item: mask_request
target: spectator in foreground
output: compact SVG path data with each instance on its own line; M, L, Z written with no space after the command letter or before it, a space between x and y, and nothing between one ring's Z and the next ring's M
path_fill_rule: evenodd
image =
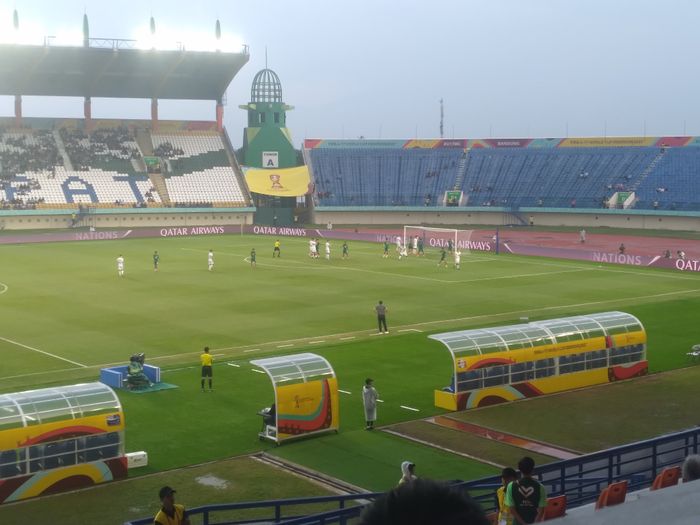
M175 504L175 499L174 495L176 491L168 486L164 486L159 490L159 495L162 505L162 507L155 516L154 521L154 525L191 525L184 506L180 504Z
M544 512L546 505L546 488L533 477L535 463L532 458L526 456L521 459L518 464L518 468L522 475L522 479L511 482L506 489L504 501L505 505L513 516L513 524L516 525L528 524L542 521L544 516Z
M360 519L360 525L491 525L480 505L465 492L442 483L424 479L417 479L410 483L404 483L379 498L365 509Z
M696 480L700 479L700 455L689 455L685 460L682 466L682 476L683 482L687 482Z
M502 470L502 486L498 488L496 492L498 508L498 514L497 525L512 525L513 521L513 516L509 511L504 502L506 489L510 483L517 480L517 473L512 467L507 467Z

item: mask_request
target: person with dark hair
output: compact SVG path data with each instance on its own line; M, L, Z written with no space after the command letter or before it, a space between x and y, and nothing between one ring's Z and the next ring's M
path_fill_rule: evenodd
M505 505L513 516L513 521L514 525L528 524L541 521L543 520L546 503L546 490L544 486L533 478L535 463L531 457L526 456L521 459L518 464L518 468L522 475L521 479L513 481L507 486L504 501Z
M378 396L377 392L373 385L373 379L367 378L362 389L362 394L366 425L366 430L373 430L376 419L376 407Z
M689 455L685 460L682 466L682 476L683 482L687 482L696 480L700 479L700 455Z
M417 479L409 483L404 483L379 498L366 508L360 519L360 525L490 525L490 522L480 505L468 495L465 491L454 488L446 484L426 479Z
M209 378L208 379L209 392L213 391L212 384L213 372L212 370L213 358L209 352L209 348L207 345L200 357L201 365L201 391L204 392L205 390L205 378Z
M415 463L409 461L405 461L401 463L401 468L402 476L398 483L400 485L405 483L414 481L418 479L415 473Z
M180 504L175 504L175 500L174 495L176 491L168 486L163 486L159 492L159 496L162 506L154 518L154 525L189 525L190 521L187 516L187 512L184 506Z
M507 467L502 470L501 478L502 480L502 486L497 489L496 493L498 508L498 512L497 525L512 525L513 521L513 516L506 507L504 503L506 489L511 482L517 480L517 473L512 467Z
M374 307L377 315L379 333L389 333L387 326L386 319L386 313L387 309L382 300L379 300L378 304Z

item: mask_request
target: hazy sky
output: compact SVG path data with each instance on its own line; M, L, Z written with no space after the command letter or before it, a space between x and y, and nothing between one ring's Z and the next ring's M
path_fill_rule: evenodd
M92 37L131 38L146 28L152 13L158 28L180 33L212 33L218 16L225 34L236 36L250 46L251 59L228 88L225 124L234 143L240 145L246 114L236 106L249 101L251 79L265 64L265 46L268 50L269 65L282 79L285 102L296 106L287 119L297 145L304 137L333 138L379 137L386 138L439 137L439 99L445 99L445 137L533 137L696 134L700 134L700 30L700 0L351 0L204 0L192 1L170 0L0 0L0 29L11 23L12 9L18 8L21 29L47 36L80 31L83 11L87 11ZM82 99L25 99L24 115L82 117ZM147 100L125 101L93 100L93 117L150 118L150 106ZM160 118L214 120L214 103L161 101ZM0 115L13 115L13 99L0 96Z

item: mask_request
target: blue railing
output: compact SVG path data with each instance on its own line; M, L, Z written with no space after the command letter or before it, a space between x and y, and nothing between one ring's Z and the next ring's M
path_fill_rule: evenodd
M655 438L541 466L536 469L536 475L545 486L549 496L565 494L567 498L567 507L571 508L594 502L602 489L611 483L622 480L629 480L628 491L634 491L649 487L655 478L664 468L681 464L686 456L700 452L700 426L684 431ZM202 525L232 525L244 523L271 522L289 525L345 524L348 519L358 517L367 501L373 500L383 493L361 493L348 495L314 497L202 506L187 511L190 516L202 515ZM466 490L489 512L496 510L495 490L502 484L499 475L468 482L462 482L454 485ZM214 513L247 509L270 509L268 518L247 519L236 521L212 521ZM304 516L289 516L282 518L283 510L296 506L309 504L336 504L337 509ZM146 525L152 523L153 518L145 518L125 523L125 525ZM347 507L348 502L358 502L355 506Z

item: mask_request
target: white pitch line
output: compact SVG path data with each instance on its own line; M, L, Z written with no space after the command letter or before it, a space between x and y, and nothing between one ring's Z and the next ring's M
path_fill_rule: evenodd
M294 346L294 344L290 344L292 343L289 344L277 345L277 348L283 348L290 347Z
M407 328L409 329L401 329L397 331L400 332L408 332L410 331L422 333L424 331L422 330L411 328Z
M258 348L254 348L252 349L246 349L242 351L245 353L253 352L257 351L259 351L262 349Z
M310 341L309 344L317 344L324 343L327 341L325 340L316 340L314 341Z
M212 354L212 357L216 357L226 355L222 353L218 353L216 354Z
M384 400L380 399L377 399L377 402L382 403L384 403Z
M342 337L338 339L340 340L351 340L356 338L356 336L350 336L348 337Z
M382 335L383 334L382 332L378 332L378 333L369 334L370 337Z
M252 369L253 373L254 372L262 374L265 374L265 372L261 370L256 369Z
M0 340L31 350L40 353L78 366L82 368L87 368L88 366L78 362L70 360L66 358L44 351L38 349L0 336Z
M346 394L351 395L352 393L351 392L339 389L338 390L338 391L344 394Z
M2 289L0 289L0 295L5 293L8 291L9 287L9 286L4 283L0 282L0 287L2 287Z
M177 371L185 370L194 368L198 368L195 366L187 366L189 367L184 367L172 369L163 370L162 373L167 373Z
M240 368L241 366L237 364L233 363L226 363L228 366Z
M410 411L419 412L420 410L415 408L403 405L399 405L401 406L399 407Z

